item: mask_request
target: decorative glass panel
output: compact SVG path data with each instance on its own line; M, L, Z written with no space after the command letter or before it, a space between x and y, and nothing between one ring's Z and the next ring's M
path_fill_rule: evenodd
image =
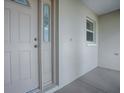
M92 32L88 32L87 30L87 41L93 42L93 33Z
M27 6L31 6L29 5L29 1L27 0L10 0L20 4Z
M88 19L87 22L87 29L91 31L93 31L93 22L90 22Z
M43 7L43 38L44 42L49 42L50 40L50 6L48 4L44 4Z

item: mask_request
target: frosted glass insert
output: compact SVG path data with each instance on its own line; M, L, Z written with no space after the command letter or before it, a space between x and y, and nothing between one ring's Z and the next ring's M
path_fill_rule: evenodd
M48 4L44 4L43 7L43 38L44 42L49 42L50 40L50 8Z

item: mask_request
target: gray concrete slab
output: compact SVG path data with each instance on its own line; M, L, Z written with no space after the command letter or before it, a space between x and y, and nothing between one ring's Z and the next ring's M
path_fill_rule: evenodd
M120 93L120 72L118 71L111 70L103 68L99 68L99 67L95 69L81 77L70 84L66 86L62 89L54 93Z

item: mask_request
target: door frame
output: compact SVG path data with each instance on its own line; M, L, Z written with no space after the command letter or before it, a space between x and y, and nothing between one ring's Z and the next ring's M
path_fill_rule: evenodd
M38 67L39 71L38 69L39 73L39 85L40 93L44 92L53 88L59 85L59 36L58 25L59 27L58 22L59 24L58 19L59 16L58 15L59 11L58 13L59 9L58 4L59 0L51 0L52 3L50 4L52 4L51 11L52 9L51 18L52 16L51 21L52 21L51 30L52 31L54 32L52 36L53 37L51 42L53 43L52 48L53 52L52 50L52 62L53 70L52 68L53 80L53 84L47 88L45 90L43 87L43 80L42 76L43 78L42 65L43 67L42 62L42 39L43 39L42 35L43 27L42 29L43 22L42 24L43 18L43 14L42 16L43 10L43 4L42 0L38 0L38 47L39 45L38 50L38 65L39 69Z

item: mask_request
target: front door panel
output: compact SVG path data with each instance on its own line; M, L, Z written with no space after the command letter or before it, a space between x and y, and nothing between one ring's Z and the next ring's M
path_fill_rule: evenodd
M5 93L25 93L29 91L33 90L39 87L38 76L38 54L37 47L34 46L37 45L38 41L36 40L33 39L36 38L37 38L37 31L38 33L37 24L37 2L38 4L37 0L28 0L30 4L30 8L29 6L25 6L14 2L15 1L7 0L5 2Z

